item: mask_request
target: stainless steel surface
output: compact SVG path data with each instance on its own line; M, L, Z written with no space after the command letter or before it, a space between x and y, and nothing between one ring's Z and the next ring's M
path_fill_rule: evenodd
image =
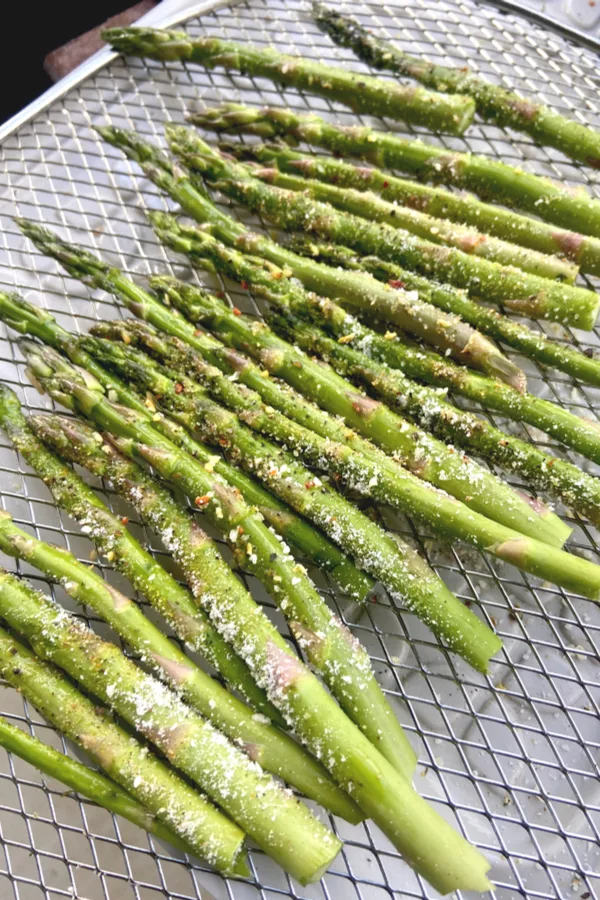
M388 525L413 538L457 594L494 622L506 645L488 677L481 677L448 657L423 628L384 599L370 607L353 629L370 649L378 673L419 751L418 787L492 859L497 899L600 897L598 665L600 613L597 607L459 546L444 547L410 521L381 510ZM110 297L64 277L55 263L40 256L22 239L11 218L16 213L43 221L139 275L170 269L189 278L198 277L158 246L144 217L144 207L168 208L166 201L119 153L103 145L89 126L109 120L135 129L160 142L164 120L180 121L189 107L232 98L332 113L326 101L275 88L269 82L173 64L114 60L8 131L0 151L0 284L48 307L67 326L85 331L93 321L119 315ZM435 893L414 876L375 827L333 823L347 843L332 869L319 885L301 889L258 852L252 852L253 882L225 882L88 803L64 795L60 787L2 752L0 756L0 900L75 897L81 900L157 900L161 897L202 898L206 889L217 898L273 900L277 897L380 900L386 897L434 898ZM352 8L405 46L452 63L468 63L487 76L535 96L600 129L599 54L520 16L463 0L418 0ZM314 26L303 3L248 1L191 18L187 27L355 65L351 53L336 49ZM57 512L45 487L0 438L0 489L3 505L38 536L63 544L89 563L91 546L67 517ZM572 183L588 185L600 198L600 174L582 170L555 151L536 148L528 138L477 123L466 138L441 139L448 146L473 149ZM593 419L600 392L526 362L532 391ZM51 406L26 381L13 335L0 330L0 377L15 386L31 411ZM0 710L44 739L63 747L60 739L11 688L0 689ZM599 561L598 534L583 521L570 517L575 530L570 548ZM550 325L549 334L596 346L599 334L569 333ZM52 592L40 574L0 557L0 563ZM248 311L259 312L248 295L230 286L230 300ZM343 599L318 575L330 602L348 616ZM134 526L167 565L170 561L151 534ZM529 428L527 435L544 447L552 443ZM347 110L333 110L340 121L353 121ZM108 487L102 486L111 504L123 509ZM99 562L105 577L119 583L111 569ZM247 580L256 597L264 598L254 579Z

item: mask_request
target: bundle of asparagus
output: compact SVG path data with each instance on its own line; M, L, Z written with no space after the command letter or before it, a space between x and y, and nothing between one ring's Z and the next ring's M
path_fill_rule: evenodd
M100 128L99 132L108 142L117 146L140 164L145 174L180 203L191 216L201 222L209 220L217 230L217 236L226 243L233 244L247 241L249 251L267 255L276 263L287 267L310 287L326 294L329 289L335 297L342 288L359 306L377 302L385 304L393 299L393 313L402 327L458 359L492 374L520 388L524 388L525 380L523 372L503 355L494 344L455 316L443 316L434 307L422 302L414 295L403 297L377 284L373 278L356 277L345 279L342 273L295 256L275 242L255 234L249 235L242 225L219 211L179 168L175 167L164 154L155 147L144 142L134 133L112 128Z
M239 159L247 159L260 162L270 167L276 166L281 171L360 191L373 191L383 196L390 202L440 218L471 226L485 236L493 236L505 242L552 256L556 254L576 265L582 273L600 275L600 240L580 233L561 231L549 224L482 201L472 194L454 193L448 190L399 177L377 168L360 166L334 156L314 155L293 150L284 143L236 143L224 141L219 144L223 150Z
M334 783L323 768L282 731L259 718L195 664L132 604L58 548L50 548L20 531L6 518L0 520L0 549L27 561L61 582L72 597L93 609L150 664L154 671L179 691L189 705L205 716L266 770L275 773L304 794L338 815L356 822L359 811ZM82 480L48 451L31 430L21 412L16 396L5 386L0 386L0 426L51 490L57 503L74 517L96 544L165 617L194 650L202 650L219 671L234 672L233 685L256 702L256 708L271 719L283 725L283 718L255 683L247 667L222 638L188 592L146 552ZM213 591L219 588L219 572L225 567L214 544L205 534L204 541L211 564ZM132 463L132 474L139 488L143 487L145 474Z
M0 627L0 675L26 697L40 713L87 753L110 777L191 848L193 853L225 873L248 874L244 857L244 833L156 756L113 721L104 709L83 695L58 670L36 658L32 653ZM0 615L4 618L10 609L25 609L30 604L44 606L50 603L13 575L0 570ZM47 638L50 644L56 640L51 630Z
M442 439L471 448L476 454L522 475L537 488L552 493L596 524L600 523L600 481L562 459L550 456L529 443L496 429L485 420L453 406L438 391L412 382L397 371L391 374L387 366L362 357L356 362L355 351L344 343L345 335L354 334L355 320L333 303L308 294L306 312L310 322L314 303L322 312L324 324L329 324L343 339L333 341L320 329L309 326L306 316L300 321L288 315L277 317L278 334L285 329L294 331L293 340L311 351L310 339L337 368L338 373L351 373L383 396L391 404L408 412L415 421ZM396 460L391 460L372 443L351 430L287 385L270 376L262 366L208 334L199 332L188 323L187 329L175 318L176 327L162 335L145 322L132 320L98 324L91 333L139 347L177 372L185 374L194 372L199 360L203 369L205 360L260 394L263 401L314 432L335 442L347 444L368 458L375 456L378 462L396 468ZM167 282L169 293L177 292L176 283ZM253 262L244 256L244 265L250 267ZM267 295L274 301L281 300L278 295ZM291 365L296 369L294 356L290 356ZM229 260L236 257L228 250Z
M286 190L301 192L313 199L327 203L342 211L367 219L372 222L379 222L424 239L429 243L419 245L420 252L428 251L431 257L431 267L438 265L429 245L433 243L455 248L463 253L480 257L505 267L511 267L542 278L573 284L578 274L578 266L559 257L547 255L483 234L476 229L458 225L407 206L402 206L367 190L361 191L312 178L304 173L283 172L276 166L247 165L248 173L267 183ZM245 159L252 156L253 145L234 145L233 157ZM234 152L237 147L242 148L242 153ZM479 265L473 265L473 271L478 271Z
M309 471L298 464L298 458L328 473L361 493L392 505L425 521L445 537L463 540L525 570L594 599L600 597L600 568L577 557L564 553L495 523L429 486L400 466L388 466L372 457L368 458L344 444L329 441L264 404L259 394L230 381L220 370L196 360L195 371L203 388L178 371L176 378L140 351L125 345L117 346L109 340L88 337L84 342L87 350L120 373L137 381L140 387L155 394L166 409L181 408L189 417L190 427L198 429L248 471L254 473L273 490L290 501L300 511L325 526L342 546L349 545L367 567L394 593L390 570L381 565L382 549L386 544L384 532L357 511L333 490L316 482ZM414 608L417 615L441 633L440 611ZM447 609L452 618L453 641L461 625L457 610ZM285 452L270 441L250 434L246 426L286 447Z
M562 545L566 537L563 524L543 506L535 510L527 501L490 473L467 458L455 456L453 450L360 392L355 385L336 376L274 335L263 325L232 312L215 298L191 286L158 276L151 280L152 286L165 292L171 302L177 305L192 322L207 325L221 337L257 357L265 368L283 377L299 390L310 396L335 415L341 415L348 425L402 459L405 465L421 477L448 492L477 511L520 532L552 544ZM198 230L188 229L182 240L173 219L162 217L153 221L160 223L160 236L181 251L187 252L196 265L206 267L206 242L194 243ZM211 264L215 258L225 261L223 271L232 272L229 261L235 257L229 252L210 259ZM326 377L331 385L328 391L321 390ZM174 243L170 240L174 228L178 235Z
M38 656L56 664L88 691L92 693L164 753L172 764L192 779L233 821L225 820L231 832L250 836L287 871L302 883L318 880L338 853L342 843L301 804L205 720L182 702L178 695L147 674L112 644L101 639L84 624L57 604L32 591L1 590L0 595L0 615L32 645ZM37 566L41 557L60 556L63 572L61 582L66 589L78 579L72 593L88 602L96 600L103 610L108 608L109 599L99 597L86 574L88 570L49 545L39 542L31 552ZM23 538L2 518L2 549L12 547L15 553L26 555L27 535ZM114 592L111 624L122 618L131 618L134 605ZM174 666L175 679L183 684L187 673ZM220 843L220 830L215 830L212 839L217 849ZM144 658L152 659L153 652L149 647Z
M542 145L556 147L567 155L596 169L600 169L600 134L587 127L564 116L543 105L487 81L466 68L453 68L435 64L402 51L395 45L374 35L357 21L316 1L313 5L313 15L319 27L341 46L350 47L360 59L378 69L387 69L408 76L437 91L467 95L475 100L477 113L485 120L530 134Z
M193 38L184 31L167 31L148 28L117 28L104 29L102 36L117 52L165 61L182 60L201 64L210 69L219 67L269 79L278 84L299 89L340 102L357 112L379 115L427 126L434 130L460 134L468 128L473 118L476 103L470 98L433 92L327 65L296 56L288 56L271 49L255 47L211 36Z
M237 579L231 573L228 598L215 599L206 583L194 520L155 482L145 482L143 493L129 476L129 462L111 445L98 442L96 432L78 421L51 415L36 416L32 423L39 435L62 454L110 480L118 491L129 499L143 518L148 518L182 567L196 599L207 608L215 624L230 636L236 649L247 661L258 681L268 687L271 698L280 707L299 735L366 812L384 829L412 865L442 891L450 891L450 885L468 885L477 890L488 890L485 862L428 809L416 794L340 711L315 678L301 664ZM328 647L322 643L314 649L325 655ZM142 497L151 497L155 502L144 504Z
M333 185L326 186L319 182L306 181L304 192L283 189L255 178L247 167L229 160L212 148L191 130L180 126L167 126L167 136L171 148L192 170L200 173L225 194L285 230L311 233L323 239L349 246L362 254L371 254L465 289L470 296L502 303L510 310L591 330L596 320L600 299L595 292L567 284L562 284L470 254L451 246L440 246L376 219L373 207L392 218L393 207L375 197L369 204L364 194L351 192ZM396 314L393 320L407 331L406 324ZM277 178L270 169L266 180L276 182ZM326 197L329 203L313 200L312 196ZM416 331L419 337L430 343L421 331ZM331 201L344 212L337 212ZM360 209L365 218L354 213ZM302 179L294 184L303 186Z
M392 133L379 131L365 126L339 126L313 114L296 114L292 110L272 107L258 109L235 103L228 103L216 108L195 112L189 116L190 121L206 129L229 134L249 133L265 139L281 137L322 147L341 157L359 157L379 167L407 172L421 181L447 184L471 190L483 199L528 212L560 227L594 237L600 237L600 202L583 189L574 192L567 186L513 167L501 161L465 152L452 151L419 141L409 141Z
M386 422L388 412L382 411L380 416L373 416L373 401L359 393L353 385L342 381L343 388L338 387L329 398L336 413L348 417L351 425L369 436L374 429L388 435L394 442L393 452L399 452L420 476L443 488L478 511L520 532L561 546L568 533L558 518L541 506L539 515L526 500L485 470L470 461L459 459L442 444L397 416ZM170 311L160 311L160 301L107 265L84 251L57 238L49 231L28 225L23 226L36 245L60 261L69 273L107 288L125 302L132 311L170 333L174 327L181 329L181 323L174 322ZM183 285L171 292L172 283L159 278L154 284L170 297L175 306L179 304L187 317L197 321L222 320L226 329L228 321L235 328L239 326L250 339L250 343L258 346L261 336L270 339L255 323L234 315L225 304L213 302L214 298ZM198 230L181 228L171 217L159 216L154 218L155 225L160 226L161 237L180 250L190 253L197 264L205 265L205 243L203 233ZM281 354L265 353L262 362L267 367L275 365ZM217 256L228 266L239 255L226 252ZM186 340L194 328L189 327L176 332Z
M62 350L96 386L102 385L109 398L135 410L153 424L160 432L190 453L195 458L224 476L241 491L248 504L256 507L271 526L307 559L317 564L330 574L341 588L357 601L363 601L373 587L372 579L359 570L351 559L337 549L327 538L253 481L234 468L227 465L190 436L187 431L166 417L156 419L148 408L147 402L111 373L101 367L80 347L75 336L61 328L50 314L14 294L8 295L0 292L0 319L19 333L33 335L51 347ZM93 258L84 255L84 260L99 283L104 278L109 289L121 282L128 291L132 310L136 309L138 303L144 301L144 293L133 283L99 261L93 266ZM26 232L47 240L51 235L31 224ZM54 248L54 252L67 252L68 246L55 244L45 244ZM61 358L54 356L55 365L61 366Z

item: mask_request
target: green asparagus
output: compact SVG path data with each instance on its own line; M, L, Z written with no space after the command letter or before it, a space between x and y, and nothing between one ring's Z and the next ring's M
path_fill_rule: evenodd
M97 129L105 139L117 146L142 166L144 173L181 203L185 210L200 221L210 219L218 229L218 237L228 243L261 240L277 262L282 263L282 254L286 265L294 266L293 255L269 239L247 234L243 226L224 214L218 212L212 203L199 190L195 189L186 175L174 177L172 164L160 151L142 141L137 135L114 128ZM440 316L439 311L413 297L399 302L396 293L394 310L406 329L419 335L427 342L451 352L460 359L477 365L518 387L524 387L525 379L521 370L503 356L495 345L454 316ZM315 266L312 273L328 279L332 289L339 290L339 274L324 267ZM368 279L369 298L383 290L373 279ZM307 275L306 261L298 258L294 261L302 269L301 279ZM343 288L352 295L348 284ZM361 303L365 299L361 293Z
M501 161L465 152L452 151L420 141L410 141L388 132L381 132L365 126L337 126L314 114L299 115L288 109L270 107L257 109L234 103L229 103L215 109L202 110L189 116L189 120L206 129L227 133L251 133L263 138L286 137L324 148L342 157L352 156L361 158L379 167L407 172L421 181L447 184L473 191L482 198L531 213L560 227L600 238L600 202L583 189L573 191L570 187L511 166Z
M190 416L190 424L219 446L226 448L229 455L305 515L323 525L337 541L357 546L357 535L363 539L362 553L356 550L365 566L395 594L389 572L397 573L397 565L381 566L386 533L327 486L297 462L299 458L336 478L341 478L349 487L425 521L444 537L462 540L549 581L593 599L600 597L600 567L527 537L479 515L396 464L395 471L351 449L348 445L329 441L264 404L259 394L230 381L218 368L197 363L194 370L203 387L182 375L177 381L169 377L169 372L138 350L103 339L89 338L84 339L86 350L125 377L129 377L158 396L164 409L181 408ZM421 611L415 606L415 613L442 637L440 607ZM446 604L445 611L451 620L447 629L455 643L459 622L457 612ZM285 452L264 437L284 445ZM258 433L251 436L246 426Z
M405 52L393 44L374 35L357 21L318 2L313 4L313 15L317 23L338 45L351 48L361 60L378 69L388 69L402 75L408 76L437 91L470 96L474 99L478 114L484 119L498 125L527 133L544 146L556 147L567 156L600 170L600 134L591 128L566 117L539 103L487 81L465 67L455 68L438 65Z
M549 491L596 524L600 524L600 480L586 474L574 465L545 453L532 444L500 431L484 420L449 403L439 391L410 381L397 371L388 379L388 371L380 364L373 367L373 375L367 382L376 390L381 390L392 405L405 410L417 422L440 438L471 449L488 460L522 475L540 490ZM260 394L262 401L318 434L338 443L347 444L367 456L375 456L379 464L397 466L383 452L288 386L280 382L246 356L226 346L208 334L195 333L193 343L185 343L180 338L161 334L144 322L133 320L97 324L92 330L93 334L142 348L153 357L179 372L192 375L199 364L202 371L205 360ZM371 371L370 363L364 360L357 376L365 379ZM352 318L342 311L338 314L352 334ZM304 340L310 333L305 323L295 322ZM330 314L337 320L334 306L330 311L329 302L321 300L326 306L323 318ZM567 538L570 531L565 524L564 529ZM316 332L321 340L325 337L322 332ZM284 326L292 323L283 319Z
M491 309L472 300L460 289L447 285L438 284L376 257L362 257L342 245L312 241L303 236L290 236L286 244L293 251L333 266L359 271L363 270L393 287L419 291L420 296L446 311L456 313L486 334L507 344L540 363L563 371L578 379L600 387L600 359L594 357L592 350L581 352L565 341L560 343L549 339L540 331L535 331Z
M412 772L414 757L407 739L374 677L367 654L360 645L349 641L339 619L331 612L315 589L302 565L295 564L288 547L276 532L265 525L260 514L246 505L241 495L211 467L207 468L164 437L138 413L112 403L80 379L74 370L70 378L58 373L48 348L22 345L22 350L39 384L61 403L66 393L72 409L85 415L111 434L129 441L128 454L146 461L165 479L176 484L210 520L228 541L236 559L259 578L299 634L320 635L316 647L307 639L300 641L309 659L323 674L332 691L349 716L400 770Z
M147 506L144 501L150 494L146 484L142 497L122 467L124 459L111 444L99 445L94 432L77 421L47 415L36 417L40 432L62 451L62 447L75 460L110 479L116 489L127 495L142 517L148 517L182 567L199 603L207 608L215 622L227 633L239 654L246 659L258 682L270 687L274 700L286 714L301 738L324 762L338 781L379 825L412 864L443 892L467 884L478 890L490 889L484 874L488 867L464 842L452 843L456 838L438 818L434 818L408 785L341 712L313 675L293 656L288 645L238 581L232 575L228 602L216 602L204 576L203 545L195 539L195 521L176 504L159 502ZM318 638L313 634L313 648L317 650ZM321 643L320 654L327 653L327 646Z
M195 664L129 601L63 551L51 548L23 533L8 521L0 519L0 547L9 554L14 553L61 582L75 599L91 607L111 624L115 631L151 664L154 671L176 688L190 705L207 718L267 771L273 772L336 814L355 822L360 820L360 812L330 779L327 772L288 736L257 716ZM18 432L18 444L22 449L26 444L25 455L50 487L57 501L89 529L93 538L106 550L124 563L120 566L140 589L158 599L156 606L165 607L179 585L139 545L78 477L48 452L24 423L20 424L13 410L12 433ZM239 662L245 682L254 683L250 673L185 591L180 589L183 596L183 610L179 604L175 623L204 621L214 635L214 644L222 644L228 655ZM268 712L275 710L274 720L283 721L281 715L264 697L262 707ZM213 570L218 568L219 552L213 547Z
M69 757L0 717L0 744L6 751L19 757L49 777L57 779L69 788L113 813L119 815L183 852L194 853L189 843L185 841L115 782L98 772Z
M76 519L104 556L115 565L164 617L179 636L192 650L202 653L227 682L260 712L279 724L284 722L255 683L246 666L221 637L204 613L198 610L189 592L164 570L127 530L126 521L115 517L104 503L84 481L47 450L31 430L21 410L18 398L6 385L0 385L0 428L48 487L58 505ZM229 695L222 691L224 701ZM243 704L239 704L241 711L245 711ZM201 711L207 714L208 706ZM216 685L217 694L221 689Z
M339 850L342 843L288 791L283 789L203 718L188 708L177 695L126 657L118 647L100 638L85 624L57 604L33 592L24 594L17 601L9 591L0 594L0 615L18 632L26 637L38 656L56 664L163 752L172 764L187 775L278 863L290 874L304 884L320 879ZM131 615L131 604L121 597L114 597L115 618ZM91 592L85 591L87 601ZM70 573L65 577L67 586Z
M575 265L556 256L550 256L486 235L475 229L453 223L443 218L436 218L424 212L391 202L370 191L362 191L317 180L295 173L281 172L278 167L272 165L267 167L248 166L248 173L268 184L287 190L302 192L313 199L327 203L342 211L401 230L401 234L410 233L431 243L457 248L462 253L482 258L502 266L515 268L542 278L574 284L579 270ZM424 248L431 252L431 247Z
M194 171L200 173L221 191L284 230L313 233L318 237L351 247L362 254L373 254L417 272L464 288L471 296L503 304L506 308L537 318L544 318L592 330L598 314L600 299L594 291L566 284L562 284L475 256L451 246L441 246L383 222L373 221L373 213L366 208L364 194L358 193L354 211L362 208L365 218L346 211L341 212L330 204L313 199L309 181L303 193L282 189L255 178L245 166L229 160L200 139L193 130L178 126L166 126L171 149ZM348 190L332 185L327 187L317 181L314 186L318 195L326 194L343 210L353 204ZM447 349L441 341L437 344L442 350ZM396 312L396 324L402 324ZM373 200L381 206L387 202ZM422 339L424 333L416 332Z
M277 84L298 89L342 103L357 112L379 115L427 126L433 130L462 134L472 122L475 104L471 98L438 93L370 76L296 56L284 55L271 48L260 48L211 36L193 38L184 31L166 31L149 28L116 28L104 29L102 36L117 52L166 61L180 60L200 64L210 69L220 67L252 76L270 79Z
M577 265L582 273L600 275L600 239L578 233L558 230L552 225L482 201L472 194L454 193L448 190L399 177L375 168L356 165L333 156L313 155L293 150L282 143L265 144L224 142L220 145L223 150L239 158L257 160L269 166L276 165L280 171L362 191L371 190L385 197L388 201L441 218L471 226L480 232L548 255L557 255Z
M176 382L155 362L138 350L97 338L87 338L86 348L104 362L158 396L165 409L182 409L190 418L190 426L199 430L207 440L225 449L233 460L265 482L269 488L308 518L320 524L340 546L352 545L362 565L385 585L393 597L402 601L455 651L480 668L483 660L478 651L473 655L468 648L480 641L488 654L496 642L472 615L442 585L409 547L393 539L380 527L296 461L291 453L282 453L277 446L252 434L240 424L236 415L224 409L208 397L206 392L185 377ZM259 395L250 391L245 392L229 380L216 368L206 365L203 371L197 366L196 371L210 392L229 407L245 414L250 408L249 423L254 428L262 403ZM293 437L293 423L281 414L281 431L289 425L291 446L300 452L302 443ZM406 582L415 582L420 587L407 593ZM465 519L473 514L465 507ZM295 427L302 432L312 433L300 426ZM414 477L424 491L429 489Z
M322 534L236 469L215 458L213 453L193 439L188 432L168 418L154 420L155 427L206 465L213 465L241 491L249 504L257 507L270 525L307 558L329 572L334 580L355 600L362 601L373 587L372 579L358 569L352 560L342 553ZM82 375L88 372L104 387L109 398L136 410L152 420L152 412L137 394L90 358L77 343L77 339L58 325L49 313L14 295L3 295L0 291L0 319L22 334L33 334L49 346L62 350L74 364L80 366ZM25 232L47 252L57 257L75 277L94 279L95 283L118 295L134 312L155 311L163 316L164 308L156 299L152 307L148 294L116 270L74 246L58 241L48 232L30 223L22 223Z
M249 874L245 861L243 832L145 747L110 719L106 711L79 692L69 680L53 667L42 661L0 627L0 675L26 697L44 717L79 746L115 781L191 847L196 855L224 873ZM47 602L26 584L12 575L0 570L0 609L24 607L30 602Z
M152 286L159 290L193 322L207 325L228 343L231 333L238 348L257 357L263 366L276 374L286 372L285 379L302 392L303 375L311 381L311 397L335 415L342 415L351 427L402 457L407 467L426 480L445 490L477 511L515 530L550 544L561 546L566 538L564 526L557 517L544 508L534 511L527 501L485 469L470 460L458 457L442 443L373 401L350 383L302 355L298 359L289 344L280 340L263 324L238 315L217 299L188 285L159 277L152 280ZM210 263L218 262L224 272L238 278L242 277L238 269L247 258L225 248L221 255L219 243L190 228L191 240L177 238L178 249L190 252L196 265L205 265L205 254L210 253ZM321 378L329 379L327 391L321 391ZM267 269L267 278L274 273ZM279 281L276 271L273 282Z
M586 420L551 402L527 393L521 393L506 385L465 368L443 358L433 351L407 345L405 339L388 330L386 337L365 326L335 303L313 295L283 278L275 279L271 270L266 278L264 268L255 267L254 279L250 277L251 262L245 265L245 277L255 288L258 280L262 282L262 290L269 300L281 307L310 314L316 326L322 325L324 318L344 345L350 342L361 351L359 356L370 356L400 370L407 376L467 397L490 409L495 409L512 419L526 423L540 429L595 462L600 462L600 428L597 422ZM356 373L361 373L361 366L366 360L356 357ZM395 389L401 392L406 380L401 378ZM230 269L234 259L229 250L228 255Z

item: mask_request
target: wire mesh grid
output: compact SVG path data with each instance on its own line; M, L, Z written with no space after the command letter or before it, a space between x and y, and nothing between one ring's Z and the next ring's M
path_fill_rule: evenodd
M597 687L600 615L596 606L462 547L441 545L426 529L384 508L377 511L386 526L412 539L453 590L498 629L505 647L486 678L451 659L419 623L384 596L358 616L320 572L310 570L320 588L368 648L378 675L420 755L416 787L491 858L497 898L600 897L598 754L600 739ZM136 275L167 271L192 280L199 276L159 246L145 218L144 208L168 209L170 204L117 151L103 145L90 126L110 120L162 143L162 123L181 120L188 109L228 99L292 106L350 122L356 118L322 100L275 88L270 82L174 64L118 59L74 88L8 137L3 144L0 190L0 285L48 308L65 327L83 332L94 322L121 315L111 298L68 278L23 239L12 220L14 213L42 221ZM253 878L248 882L228 882L97 807L71 795L17 759L0 756L0 898L76 897L85 900L228 897L240 900L281 897L379 900L384 897L434 898L435 892L415 876L375 826L331 822L346 844L331 870L319 884L300 889L259 851L251 852ZM598 55L524 18L470 2L415 0L381 5L358 4L351 11L403 46L450 64L469 64L491 79L540 98L581 121L600 129ZM189 19L187 28L360 67L349 52L336 48L316 29L304 4L279 0L248 0ZM66 546L80 559L90 563L91 544L53 503L46 487L0 438L0 495L17 522L41 538ZM584 184L600 197L600 179L551 150L536 148L528 138L488 125L474 125L466 138L430 138L452 148L481 152L576 185ZM594 419L599 392L523 359L532 392ZM15 388L30 411L52 407L26 381L14 335L1 331L0 377ZM47 742L74 753L12 688L0 691L0 711ZM128 514L134 531L169 569L171 558L105 484L96 483L112 509ZM561 510L573 525L572 550L600 562L595 530L567 510ZM493 422L593 471L593 467L536 432L484 412ZM31 568L0 556L1 563L51 594L59 590ZM543 327L555 338L597 347L599 334L575 333L553 325ZM218 284L243 311L261 314L252 297L232 284ZM249 588L284 630L284 624L255 579L243 574ZM128 587L102 560L94 561L99 571L120 589ZM88 614L94 628L108 635L107 627Z

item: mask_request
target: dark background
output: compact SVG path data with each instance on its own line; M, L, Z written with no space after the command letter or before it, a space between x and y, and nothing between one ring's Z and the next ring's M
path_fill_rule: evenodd
M2 12L2 49L0 53L0 122L3 122L51 86L52 82L43 70L43 62L46 55L68 41L97 26L109 17L118 13L132 5L136 0L95 0L81 3L53 2L26 2L22 0L4 0Z

